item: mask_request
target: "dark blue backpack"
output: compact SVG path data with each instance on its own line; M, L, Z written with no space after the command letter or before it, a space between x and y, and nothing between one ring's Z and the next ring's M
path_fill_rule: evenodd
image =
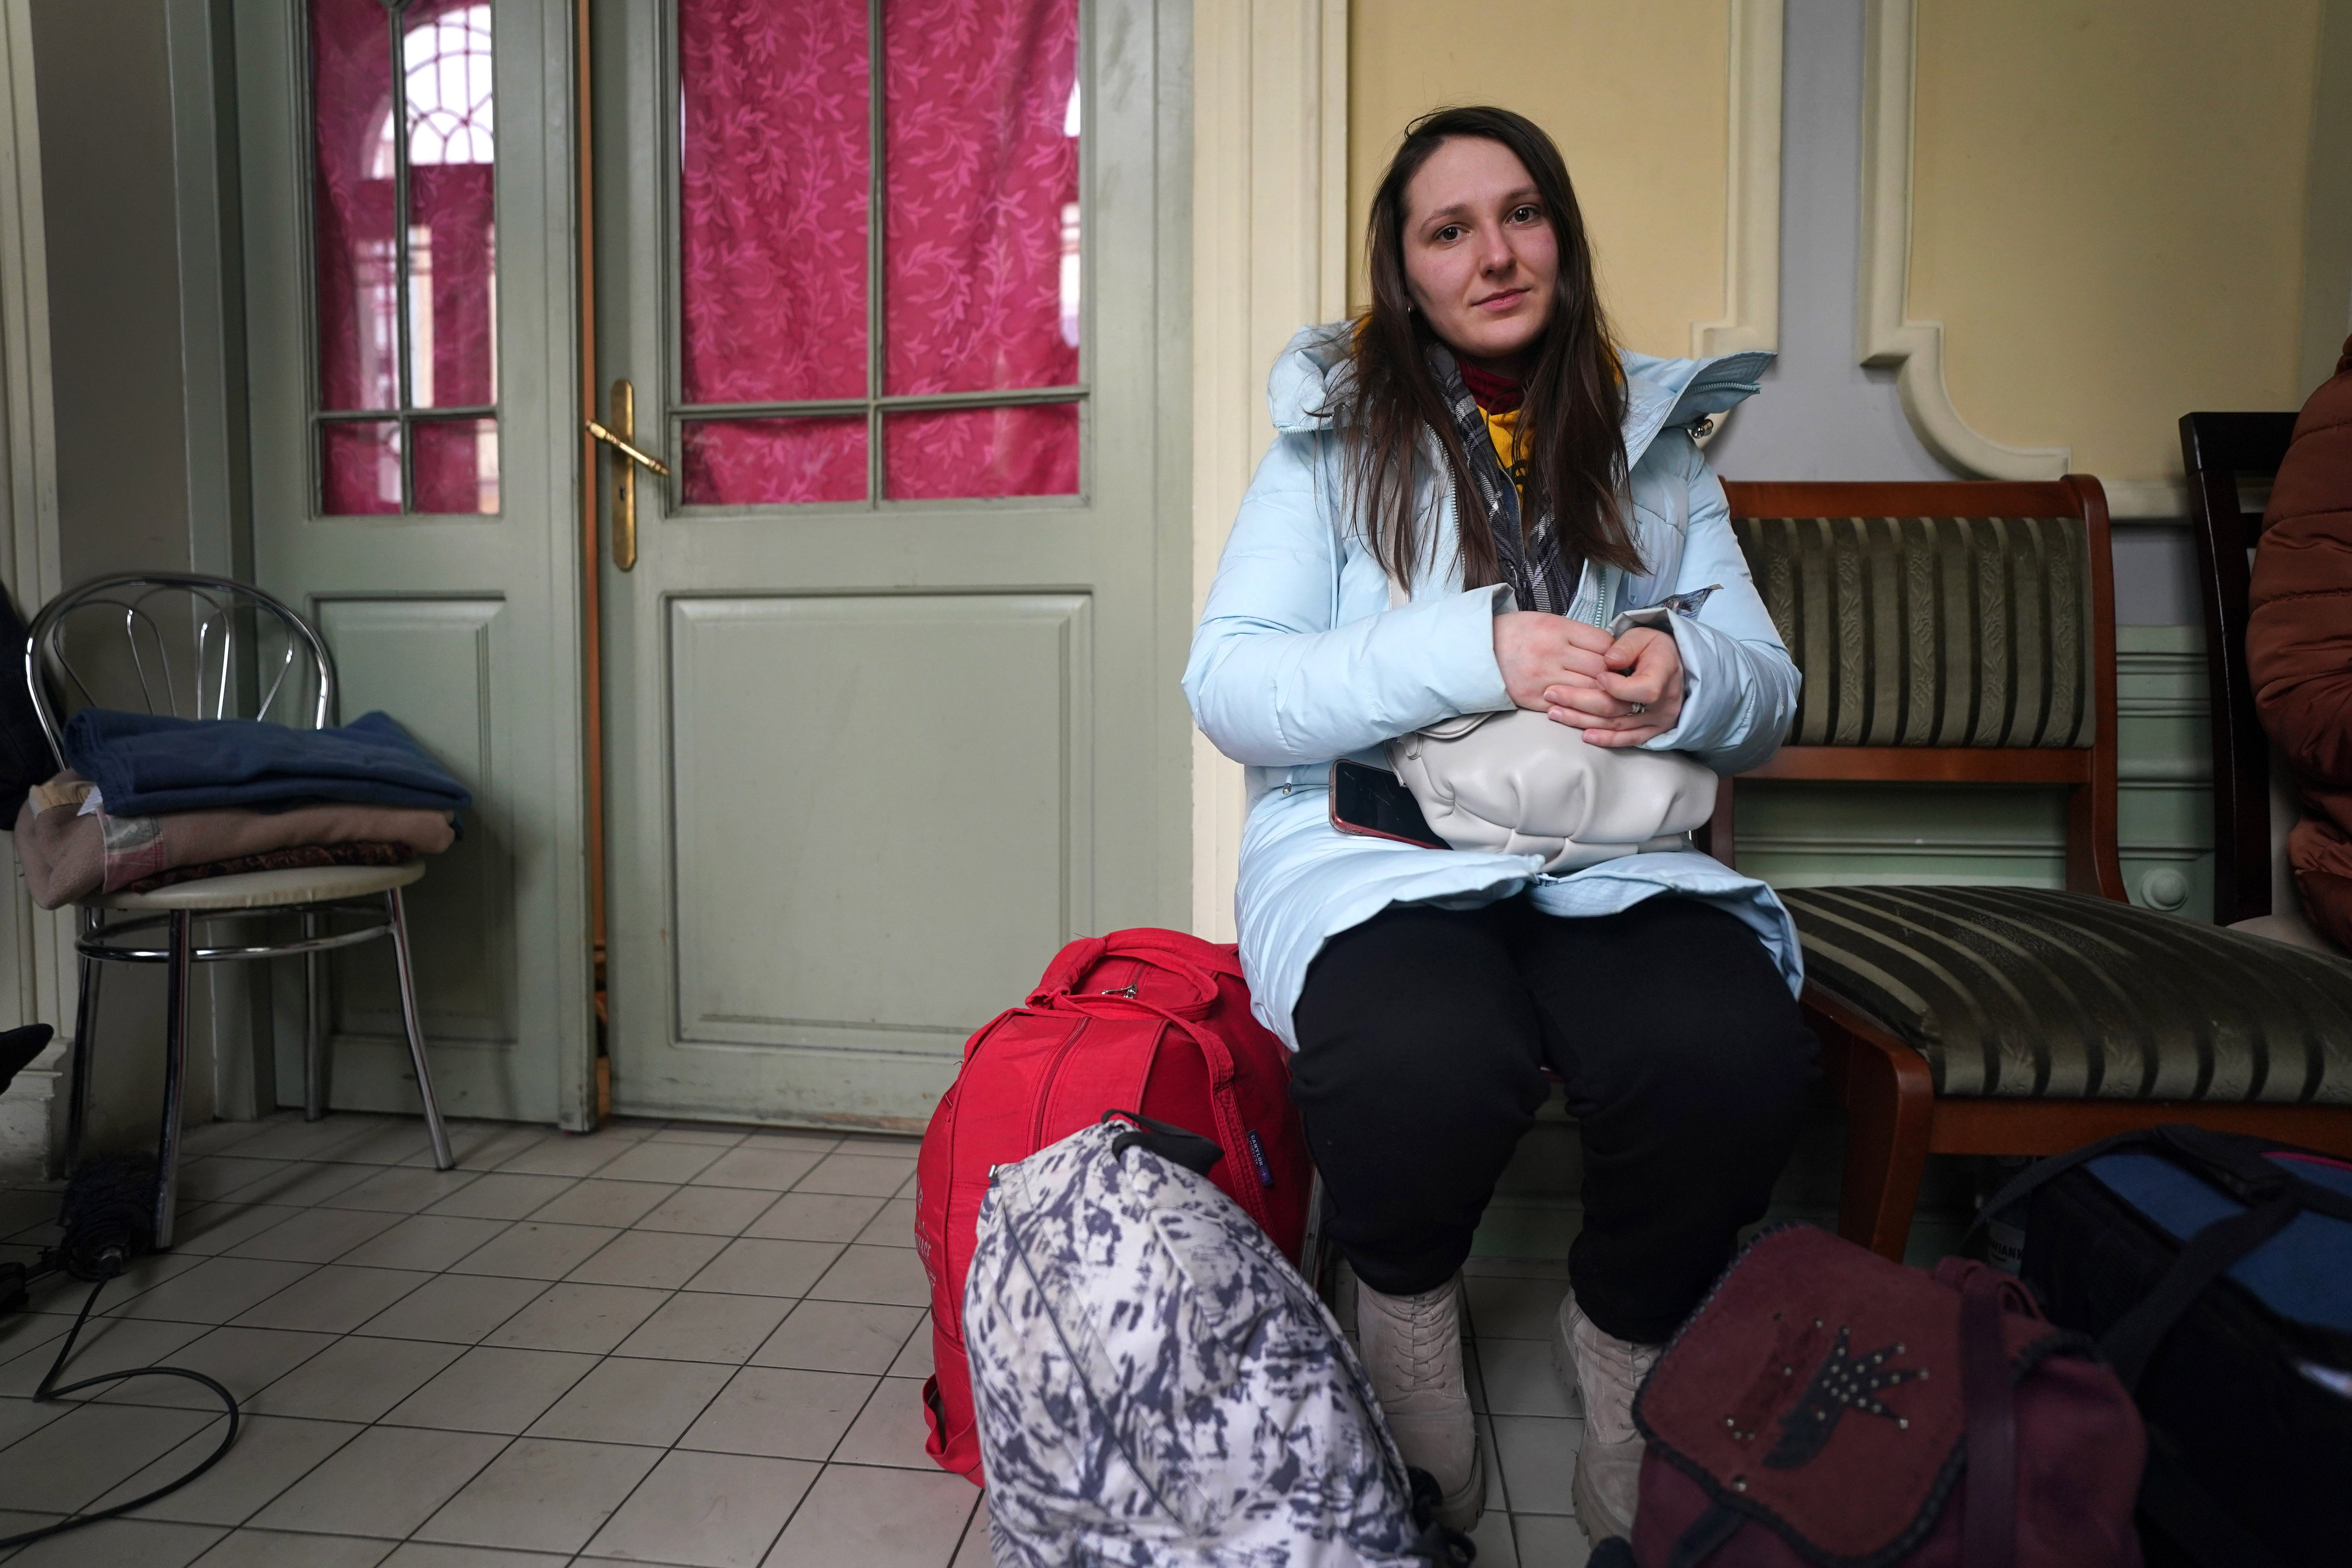
M2140 1520L2151 1565L2187 1563L2243 1568L2344 1563L2352 1533L2352 1163L2273 1142L2178 1125L2113 1138L2032 1166L1985 1207L2025 1226L2022 1277L2040 1295L2053 1322L2093 1335L2138 1404L2149 1439Z

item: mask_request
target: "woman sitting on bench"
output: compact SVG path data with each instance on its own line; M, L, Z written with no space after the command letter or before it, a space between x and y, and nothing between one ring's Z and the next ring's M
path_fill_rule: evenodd
M1642 1445L1630 1416L1638 1381L1729 1259L1738 1229L1759 1218L1791 1149L1817 1052L1792 1000L1800 967L1794 930L1768 889L1690 849L1628 855L1561 876L1540 875L1541 857L1432 848L1335 830L1326 803L1335 758L1386 768L1385 742L1453 716L1519 708L1545 713L1595 745L1683 752L1726 773L1769 757L1791 722L1799 679L1749 578L1693 429L1754 392L1768 354L1695 362L1623 353L1611 340L1567 169L1548 135L1516 113L1465 108L1412 125L1373 198L1367 250L1374 300L1360 321L1301 331L1273 369L1269 395L1277 435L1240 510L1194 640L1184 685L1201 730L1251 777L1237 901L1242 950L1260 1017L1295 1048L1293 1092L1329 1198L1328 1234L1358 1276L1360 1351L1405 1459L1439 1479L1447 1524L1474 1525L1486 1489L1462 1369L1456 1279L1494 1185L1558 1075L1582 1131L1582 1219L1558 1322L1561 1363L1580 1387L1587 1422L1572 1495L1594 1541L1629 1527ZM1668 629L1601 630L1619 614L1677 596Z

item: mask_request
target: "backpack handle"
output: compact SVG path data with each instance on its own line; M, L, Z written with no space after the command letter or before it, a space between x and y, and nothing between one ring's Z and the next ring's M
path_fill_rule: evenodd
M1109 1152L1114 1163L1128 1148L1139 1145L1168 1161L1205 1176L1223 1158L1223 1149L1213 1140L1175 1124L1147 1117L1135 1110L1115 1110L1106 1111L1099 1121L1106 1124L1121 1120L1130 1124L1128 1130L1116 1134L1110 1142Z
M1031 1005L1042 1005L1054 997L1070 994L1080 977L1108 952L1110 943L1103 936L1077 938L1065 945L1049 964L1028 1000Z
M1199 963L1186 953L1166 946L1132 940L1141 932L1115 932L1108 936L1082 938L1066 944L1049 966L1027 1001L1030 1006L1050 1006L1065 997L1085 1005L1094 1000L1079 989L1087 973L1107 959L1128 959L1188 982L1191 994L1182 999L1146 1005L1172 1016L1202 1017L1216 1003L1220 977L1239 974L1238 964ZM1136 1000L1131 985L1127 991L1108 991L1099 994L1121 1000Z

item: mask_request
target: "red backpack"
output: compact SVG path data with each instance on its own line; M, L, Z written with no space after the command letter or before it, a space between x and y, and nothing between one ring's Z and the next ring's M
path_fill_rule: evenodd
M1295 1260L1304 1236L1312 1172L1301 1126L1288 1098L1288 1052L1253 1016L1235 949L1165 930L1137 929L1073 942L1061 951L1024 1005L999 1016L967 1041L961 1074L942 1098L921 1144L918 1172L916 1242L930 1281L936 1372L924 1387L929 1456L941 1467L982 1483L982 1461L962 1334L961 1304L980 1209L993 1166L1020 1161L1116 1110L1136 1111L1210 1137L1225 1152L1210 1177Z

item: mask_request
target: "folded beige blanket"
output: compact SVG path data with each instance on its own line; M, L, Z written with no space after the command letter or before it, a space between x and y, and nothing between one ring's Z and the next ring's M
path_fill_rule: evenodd
M112 892L179 868L251 857L296 847L367 842L404 845L419 853L441 853L454 842L455 830L448 814L436 810L330 803L269 813L236 809L182 812L145 817L111 817L101 812L79 814L88 783L68 771L34 790L20 812L13 834L28 888L39 907L53 910L101 891Z

